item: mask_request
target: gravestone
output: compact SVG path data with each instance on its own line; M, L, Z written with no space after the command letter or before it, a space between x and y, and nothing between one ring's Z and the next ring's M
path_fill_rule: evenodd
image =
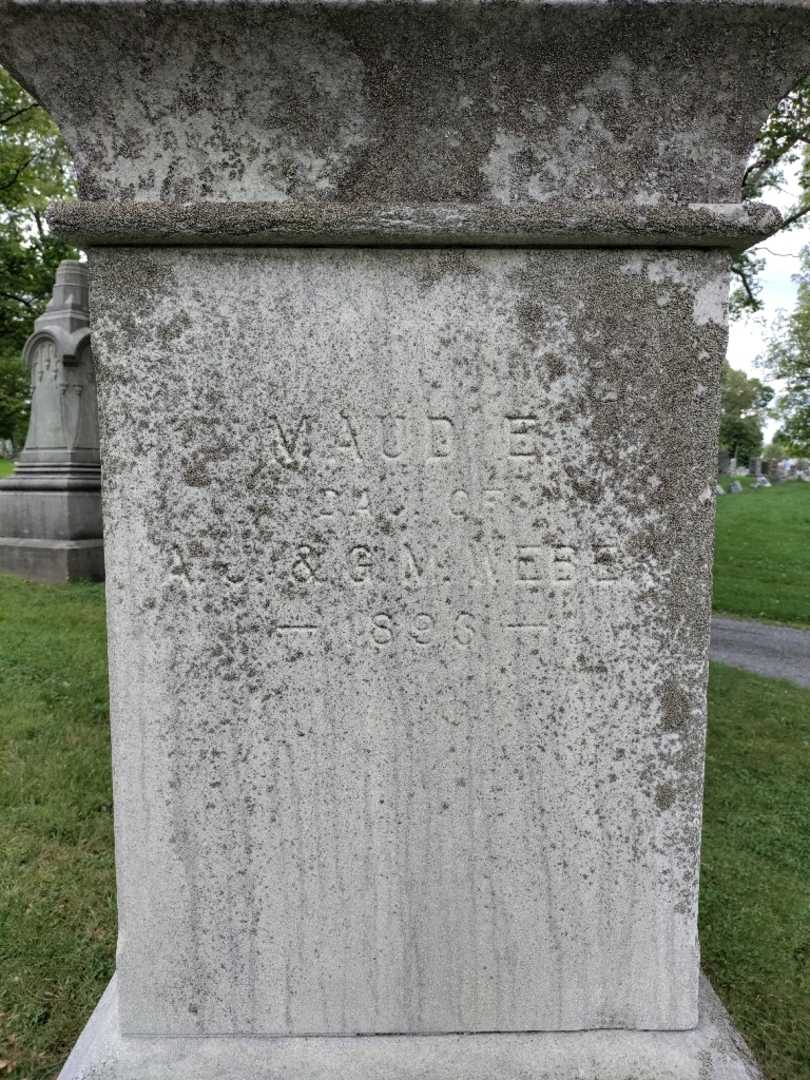
M31 374L31 414L25 446L16 463L13 475L0 481L0 570L33 580L56 583L85 578L99 580L104 576L96 388L89 327L89 270L79 262L64 261L58 266L53 294L45 311L34 323L34 332L25 345L22 357Z
M751 457L749 465L749 474L755 477L759 477L763 475L763 459L760 457Z
M739 481L735 479L732 482L729 488L729 493L736 494L743 493L744 489Z
M56 117L75 152L81 199L51 212L52 225L89 249L101 412L120 931L117 974L62 1073L64 1080L389 1080L728 1080L758 1075L708 987L700 987L696 917L720 371L725 349L730 255L777 227L775 211L736 203L750 145L768 109L808 65L808 11L786 3L293 4L33 3L0 6L0 52Z
M718 475L722 476L731 475L731 458L728 450L721 448L718 452Z

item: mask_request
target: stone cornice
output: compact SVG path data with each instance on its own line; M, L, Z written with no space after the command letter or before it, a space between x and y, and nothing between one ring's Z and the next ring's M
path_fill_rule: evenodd
M471 231L501 235L569 233L569 224L497 226L495 212L559 201L627 207L737 203L750 147L765 116L796 79L810 68L810 7L802 0L697 0L674 2L547 0L405 0L256 0L246 3L180 0L0 0L0 59L54 115L74 153L82 199L157 204L288 204L292 232L298 232L299 205L332 205L323 219L346 222L348 242L355 242L380 206L395 220L401 208L418 208L405 229L405 243L424 230L422 206L436 215L428 230L440 235L443 222L463 218L466 206L482 207L483 223ZM593 231L597 237L656 230L618 224ZM275 209L252 230L279 238ZM697 230L665 227L664 236ZM450 235L468 228L450 224Z

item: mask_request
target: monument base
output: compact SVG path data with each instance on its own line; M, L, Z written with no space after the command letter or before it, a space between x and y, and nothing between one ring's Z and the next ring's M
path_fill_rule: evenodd
M37 539L0 537L0 572L11 574L34 582L57 584L79 580L104 581L104 547L102 539L78 540Z
M602 1031L510 1034L264 1038L244 1036L208 1037L123 1037L119 1034L117 985L114 977L60 1074L59 1080L370 1080L762 1080L762 1076L706 979L702 983L699 1027L687 1032Z
M21 477L16 475L0 482L0 571L33 581L45 583L61 583L78 580L104 580L104 557L100 489L80 478L64 477Z
M43 539L78 540L100 539L102 535L101 497L99 488L82 489L69 486L69 482L58 479L46 488L43 481L36 481L36 486L30 486L13 477L0 482L0 536Z

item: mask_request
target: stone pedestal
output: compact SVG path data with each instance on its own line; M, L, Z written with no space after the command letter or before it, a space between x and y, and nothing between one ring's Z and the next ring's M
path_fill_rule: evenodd
M708 990L701 995L696 919L720 371L725 348L729 255L777 226L774 210L736 204L748 149L765 112L810 62L810 12L790 3L322 4L37 3L0 5L3 56L56 115L77 155L82 201L53 209L51 223L90 249L102 430L120 936L117 977L63 1072L63 1080L310 1080L730 1080L758 1075Z
M58 267L53 296L44 314L35 321L35 332L26 343L23 356L32 376L31 415L26 443L11 477L0 481L0 570L37 581L56 583L79 579L104 579L96 385L89 330L88 269L78 262L65 261Z

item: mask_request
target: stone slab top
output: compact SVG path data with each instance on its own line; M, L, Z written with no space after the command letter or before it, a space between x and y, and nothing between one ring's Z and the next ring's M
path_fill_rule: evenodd
M766 238L781 226L780 212L764 204L676 205L641 206L609 200L585 201L552 198L546 202L505 208L466 206L354 207L331 203L197 202L192 204L100 201L54 203L47 217L52 228L81 246L210 244L237 245L350 246L403 245L413 246L586 247L691 247L742 250Z
M135 232L156 242L365 243L380 230L386 243L456 242L527 243L632 243L741 247L762 236L762 226L743 221L750 211L707 212L693 207L736 207L752 143L770 110L810 66L810 7L805 0L530 0L478 3L471 0L205 0L0 0L0 60L52 112L74 154L81 201L120 204L120 217L102 206L82 220L59 209L54 220L94 243L138 242ZM257 204L236 227L218 204ZM170 204L177 209L139 217L131 204Z
M198 9L209 8L241 10L247 8L351 8L440 7L467 8L498 7L498 0L0 0L0 9L17 7L54 9L76 7L175 8ZM563 8L648 7L771 8L808 7L808 0L509 0L509 5L533 8Z

